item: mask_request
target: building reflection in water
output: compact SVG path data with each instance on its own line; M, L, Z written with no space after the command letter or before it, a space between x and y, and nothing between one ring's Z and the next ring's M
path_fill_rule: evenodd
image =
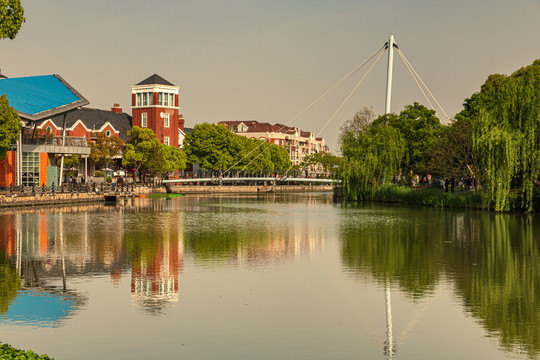
M70 289L70 279L107 274L115 286L119 285L126 273L131 272L130 287L132 302L150 314L159 315L170 305L179 301L179 278L184 266L184 245L192 256L196 267L210 263L243 266L259 266L286 259L296 261L300 256L311 255L324 247L326 234L323 226L316 221L317 215L312 220L283 218L283 213L258 207L257 198L251 197L253 203L239 197L237 205L229 198L222 202L217 198L187 197L178 202L165 199L129 199L112 206L89 204L41 209L22 209L0 212L0 251L4 252L9 265L18 276L20 285L14 292L15 298L8 301L9 307L31 291L42 294L41 301L46 302L45 293L66 296L73 300L62 303L68 306L61 317L67 317L88 301L83 296ZM270 195L278 206L288 201L286 196ZM304 201L317 205L321 200L315 196L307 196ZM210 212L218 214L210 224L202 218ZM188 211L191 217L184 217Z

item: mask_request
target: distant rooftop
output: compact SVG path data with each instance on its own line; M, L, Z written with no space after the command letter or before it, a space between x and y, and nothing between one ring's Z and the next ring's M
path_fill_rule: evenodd
M11 106L16 110L21 118L27 120L39 120L71 110L89 104L87 100L64 80L58 75L46 75L42 76L36 76L13 78L0 78L0 95L5 94Z
M176 86L160 76L156 74L151 75L151 76L137 84L138 85L161 85Z

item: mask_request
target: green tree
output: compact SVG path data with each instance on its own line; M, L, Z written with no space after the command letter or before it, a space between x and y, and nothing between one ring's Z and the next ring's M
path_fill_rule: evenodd
M18 139L20 134L21 128L20 118L14 108L10 106L6 96L1 94L0 99L0 160L5 158L11 144L15 143Z
M307 167L311 165L319 167L322 171L335 171L339 166L339 165L343 163L344 158L336 156L326 152L322 152L320 153L315 153L310 155L305 158L301 166L303 168Z
M481 91L466 100L463 115L471 118L471 131L474 148L478 151L480 160L480 167L483 171L479 175L486 188L492 195L496 210L509 210L509 195L512 187L520 189L523 201L522 205L525 210L532 211L534 202L533 197L540 183L540 60L536 60L529 66L519 69L510 76L498 75L491 75L481 87Z
M469 118L462 116L458 114L452 123L444 127L440 137L435 140L432 149L428 167L429 172L456 179L467 177L475 177L478 171L479 161L479 156L477 151L473 145L471 135L471 123Z
M183 150L176 147L162 144L160 150L163 157L163 172L168 172L178 170L182 170L186 168L187 158L186 154Z
M95 142L91 144L91 149L90 158L97 164L102 168L109 168L111 163L113 159L119 157L122 153L125 146L125 142L117 137L112 136L108 137L103 133L98 133L97 137Z
M123 154L122 163L123 166L133 166L138 174L146 173L153 176L156 172L156 168L161 160L160 155L160 141L155 137L155 133L150 128L142 128L135 126L128 133L129 138Z
M146 128L142 128L135 126L128 133L129 139L124 151L122 161L122 166L133 166L140 175L145 174L153 176L163 174L170 171L186 169L186 156L183 150L181 149L166 145L160 143L151 129Z
M434 110L431 110L416 102L412 105L407 105L403 111L397 116L394 114L389 114L381 116L372 122L378 124L383 123L391 126L399 130L405 140L406 146L406 155L401 163L402 169L412 170L416 173L426 174L428 170L428 165L433 146L437 138L439 138L443 130L443 127Z
M386 181L391 181L397 175L405 153L405 142L399 130L387 124L374 122L358 133L349 132L343 141L342 150L345 160L338 170L338 176L342 181L342 190L345 197L351 200L364 200L371 199L376 189Z
M24 14L24 10L21 4L20 0L0 0L0 39L6 39L4 38L14 39L19 31L22 24L25 20Z
M192 134L188 134L184 140L184 150L187 156L188 162L194 164L199 164L204 170L225 170L234 164L235 153L238 154L242 149L242 145L241 141L235 138L233 133L228 130L225 126L215 124L203 123L195 126Z
M373 108L363 107L362 109L356 112L352 119L347 120L340 128L340 133L338 139L338 144L340 147L342 146L344 137L346 137L349 132L357 133L365 129L376 117Z

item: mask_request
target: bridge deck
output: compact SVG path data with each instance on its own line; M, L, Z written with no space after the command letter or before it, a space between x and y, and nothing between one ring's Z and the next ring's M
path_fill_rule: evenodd
M312 178L293 178L259 177L231 177L217 178L200 178L178 179L163 180L163 183L181 183L204 182L232 182L255 181L275 181L276 183L293 182L318 183L329 184L337 183L341 183L341 180L328 179Z

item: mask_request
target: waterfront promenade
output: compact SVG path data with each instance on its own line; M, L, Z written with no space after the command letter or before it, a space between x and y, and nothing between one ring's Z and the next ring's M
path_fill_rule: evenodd
M104 201L104 195L113 192L119 195L130 195L134 197L138 195L173 193L180 194L239 194L272 193L315 192L332 192L332 185L327 184L307 185L215 185L211 184L175 185L166 185L162 183L151 183L145 184L137 183L118 187L113 191L111 185L87 186L65 186L56 188L52 191L51 187L19 187L5 188L0 193L0 208L6 208L22 206L42 206L58 204L74 204L86 202L97 202Z

